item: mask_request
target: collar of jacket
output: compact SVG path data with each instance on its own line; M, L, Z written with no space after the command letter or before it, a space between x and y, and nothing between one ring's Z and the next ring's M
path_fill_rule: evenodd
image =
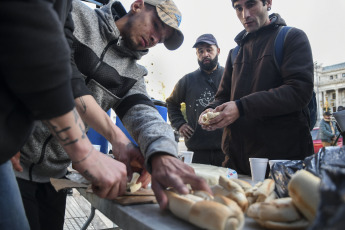
M237 44L241 46L246 42L246 40L253 36L258 36L263 32L272 29L274 29L280 26L286 26L285 20L281 18L280 14L274 13L269 16L270 22L270 24L261 28L253 33L249 33L245 30L241 31L234 39Z

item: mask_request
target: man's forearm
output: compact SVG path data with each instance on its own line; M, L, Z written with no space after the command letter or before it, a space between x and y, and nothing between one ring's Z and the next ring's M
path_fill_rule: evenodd
M75 99L78 111L81 116L82 120L90 126L97 132L106 138L113 146L113 150L119 147L119 143L130 144L131 142L125 135L121 130L121 129L117 127L108 115L97 103L91 95L86 95L88 96L83 96Z
M72 161L79 161L84 158L91 150L92 146L89 140L86 135L85 128L84 124L75 108L73 110L61 116L48 120L42 121L47 125L51 132L55 137L70 157Z

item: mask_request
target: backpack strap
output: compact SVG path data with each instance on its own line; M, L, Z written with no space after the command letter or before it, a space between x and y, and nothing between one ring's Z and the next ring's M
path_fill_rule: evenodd
M233 67L234 61L235 60L240 48L240 46L236 46L232 51L231 56L231 63Z
M279 31L277 35L274 43L275 51L274 58L276 67L280 72L280 67L282 63L283 57L283 50L284 44L286 37L287 33L292 29L292 27L286 26L282 26Z

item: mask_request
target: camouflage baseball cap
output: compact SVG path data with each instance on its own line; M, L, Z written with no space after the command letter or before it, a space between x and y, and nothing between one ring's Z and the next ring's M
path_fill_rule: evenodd
M171 27L175 30L173 35L164 42L165 47L170 50L174 50L180 47L183 42L184 38L183 34L182 33L179 28L182 18L181 12L180 12L175 4L172 0L144 0L144 2L151 5L156 7L156 10L159 17L165 24Z

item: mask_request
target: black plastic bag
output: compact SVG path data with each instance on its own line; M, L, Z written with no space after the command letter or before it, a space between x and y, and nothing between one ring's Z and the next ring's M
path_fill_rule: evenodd
M322 166L321 169L322 179L320 189L321 200L318 208L317 215L312 225L308 230L336 230L345 229L345 168L334 167L326 165L328 166Z
M280 198L289 196L288 191L288 184L292 176L295 172L304 168L304 164L302 160L292 160L290 161L282 162L278 162L274 164L273 165L270 172L270 176L275 182L275 191L278 197Z
M330 166L336 168L345 168L345 148L343 147L338 147L337 146L333 147L321 148L319 152L318 153L306 158L304 162L305 164L305 169L310 172L319 177L322 178L321 169L325 166Z

